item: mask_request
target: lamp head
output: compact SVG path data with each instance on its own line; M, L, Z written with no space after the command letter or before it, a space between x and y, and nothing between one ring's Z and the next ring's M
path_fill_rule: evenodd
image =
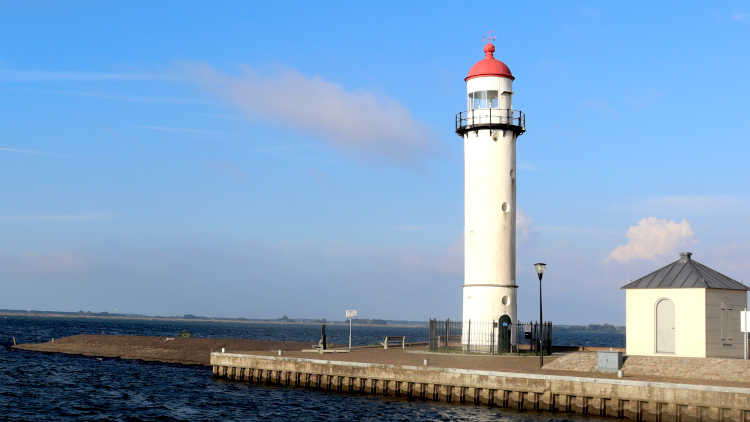
M535 263L534 266L539 277L541 281L541 279L546 267L546 264L544 263Z

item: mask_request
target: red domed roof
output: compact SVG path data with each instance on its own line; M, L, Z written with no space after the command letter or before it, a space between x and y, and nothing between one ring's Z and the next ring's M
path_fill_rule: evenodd
M464 81L477 77L492 76L510 78L508 79L514 80L515 79L507 65L500 61L494 58L493 54L495 50L494 44L488 43L484 46L485 58L473 65Z

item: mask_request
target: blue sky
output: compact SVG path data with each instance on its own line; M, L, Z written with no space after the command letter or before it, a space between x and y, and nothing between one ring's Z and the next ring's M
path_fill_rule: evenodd
M740 281L750 282L750 201L747 172L749 75L750 3L507 3L468 8L451 3L399 3L340 4L217 2L132 2L119 4L92 2L3 2L0 26L0 174L3 186L0 204L0 308L262 317L323 317L342 320L344 308L358 308L362 317L405 319L458 316L463 275L463 152L460 138L453 133L454 115L464 107L465 73L482 55L482 35L491 29L497 34L496 55L515 73L514 105L527 113L528 132L519 139L518 204L521 210L518 255L519 318L530 319L538 312L534 262L546 260L545 315L558 323L624 322L624 283L676 259L678 250L693 250L694 258Z

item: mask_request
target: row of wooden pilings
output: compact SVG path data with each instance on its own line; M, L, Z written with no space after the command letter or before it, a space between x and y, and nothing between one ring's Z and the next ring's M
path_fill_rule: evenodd
M409 400L429 400L449 403L483 405L521 411L531 410L540 412L569 413L605 417L624 418L636 421L675 422L733 421L750 422L750 411L716 408L687 404L679 405L650 401L617 399L522 391L424 383L388 379L364 378L331 374L312 373L267 369L221 366L213 365L213 374L218 377L260 384L322 390L332 392L400 397Z

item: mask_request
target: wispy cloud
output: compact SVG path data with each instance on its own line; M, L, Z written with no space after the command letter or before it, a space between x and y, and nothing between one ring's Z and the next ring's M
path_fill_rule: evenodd
M652 217L642 219L634 226L629 227L626 234L628 242L615 248L607 257L606 261L616 261L620 263L624 263L634 260L650 259L670 253L675 252L678 247L690 245L696 243L693 229L690 223L684 219L680 222Z
M59 90L57 91L50 91L48 92L64 95L110 100L119 101L145 103L162 103L185 104L211 104L210 101L194 98L155 97L142 96L124 95L105 93L100 92L82 91Z
M21 215L6 215L4 216L0 215L0 221L47 221L54 222L77 221L87 221L111 219L114 215L106 213L91 213L87 214L43 214Z
M18 70L0 69L0 81L9 82L33 82L56 81L127 81L150 80L171 80L175 79L172 75L153 73L110 73L67 71L49 71L27 70Z
M524 241L529 239L534 231L534 227L532 218L521 209L519 208L516 214L516 228L517 236L520 241Z
M740 12L735 11L731 15L731 19L736 22L743 23L750 23L750 13Z
M17 153L35 155L41 155L45 154L43 152L31 149L26 149L10 147L1 147L0 145L0 152L4 152Z
M220 135L224 132L213 130L197 129L191 128L171 127L165 126L143 125L138 125L134 128L150 130L168 133L184 133L189 134L212 135Z
M415 119L407 108L393 99L361 90L347 90L338 84L319 77L309 77L291 69L284 69L267 76L262 76L252 69L246 68L243 75L235 77L220 73L208 65L190 65L185 67L196 82L222 100L234 106L255 118L260 118L271 123L321 135L335 146L359 152L372 153L402 162L411 162L434 151L434 137L430 128L425 124Z

